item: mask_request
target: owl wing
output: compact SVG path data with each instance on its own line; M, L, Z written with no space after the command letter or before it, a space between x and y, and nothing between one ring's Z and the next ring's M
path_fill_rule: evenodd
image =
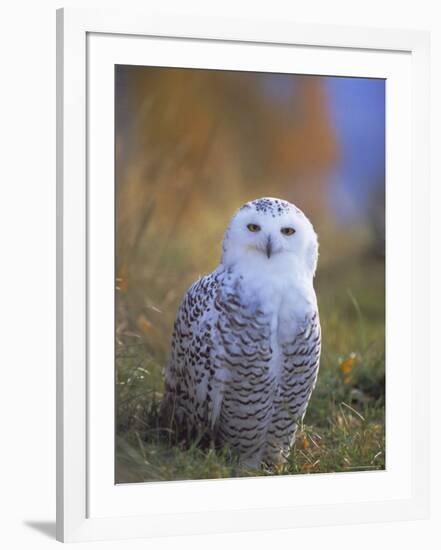
M195 282L186 293L179 308L174 326L171 345L171 356L165 371L165 396L163 402L178 424L186 424L204 431L214 429L221 409L225 382L228 375L227 371L215 362L217 344L216 340L215 327L219 313L215 306L216 298L222 284L223 273L220 269Z

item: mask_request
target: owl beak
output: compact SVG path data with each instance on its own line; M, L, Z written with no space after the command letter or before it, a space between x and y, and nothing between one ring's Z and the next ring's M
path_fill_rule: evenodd
M269 235L266 244L266 254L268 259L271 257L272 249L271 235L270 237Z

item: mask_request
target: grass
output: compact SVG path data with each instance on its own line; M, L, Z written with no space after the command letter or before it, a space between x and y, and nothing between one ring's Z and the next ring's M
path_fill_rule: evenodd
M298 432L295 445L285 465L255 470L241 468L236 459L226 451L204 450L195 445L186 448L174 441L173 434L161 430L158 421L158 409L163 389L162 372L165 353L155 354L148 342L138 333L128 333L117 341L116 375L117 439L116 481L120 483L169 480L206 479L246 476L300 474L365 470L380 470L385 468L385 362L384 261L365 254L347 266L329 267L319 272L316 282L323 336L322 356L318 382L307 411L302 428Z

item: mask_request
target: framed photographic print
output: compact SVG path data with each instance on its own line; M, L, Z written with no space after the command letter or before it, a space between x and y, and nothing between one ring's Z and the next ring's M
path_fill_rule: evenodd
M428 318L428 35L421 32L298 25L284 21L245 21L71 9L58 11L58 228L57 539L79 541L421 518L428 514L428 334L418 319Z

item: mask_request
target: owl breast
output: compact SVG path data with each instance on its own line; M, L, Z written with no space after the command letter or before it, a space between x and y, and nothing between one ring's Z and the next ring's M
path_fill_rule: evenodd
M305 328L313 314L314 304L308 305L303 297L294 287L288 288L269 284L253 289L253 284L245 284L242 278L228 280L215 301L219 314L216 326L221 352L216 359L219 369L226 365L229 380L224 386L223 400L219 419L217 436L221 443L227 444L239 453L243 462L254 467L263 460L270 462L280 462L289 451L301 415L304 411L301 406L309 397L308 392L296 395L297 383L302 380L302 371L292 366L300 346L295 344L297 335Z

